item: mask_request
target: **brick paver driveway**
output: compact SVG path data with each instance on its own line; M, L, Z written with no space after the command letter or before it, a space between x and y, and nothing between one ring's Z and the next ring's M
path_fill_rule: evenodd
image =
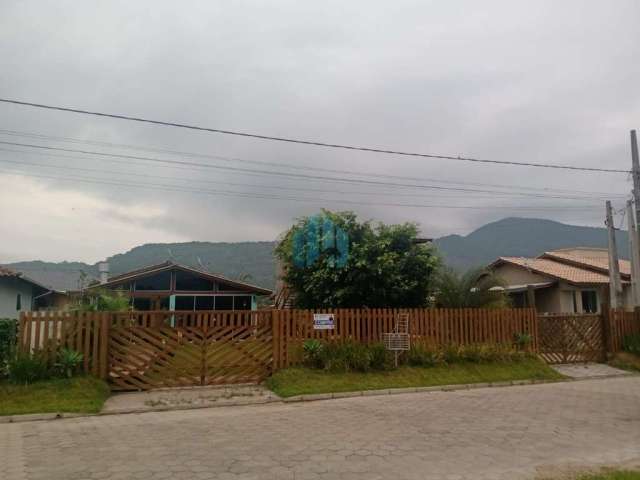
M572 465L581 467L602 464L615 464L640 461L640 376L533 386L357 398L294 404L277 404L172 412L94 417L45 422L0 425L0 479L66 480L81 479L362 479L437 479L533 478L544 468Z

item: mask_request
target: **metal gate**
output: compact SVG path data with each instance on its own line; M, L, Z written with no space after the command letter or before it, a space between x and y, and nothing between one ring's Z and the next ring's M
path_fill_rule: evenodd
M554 364L561 363L600 362L606 360L606 348L604 334L604 320L601 314L571 314L567 315L538 315L539 355L548 363Z
M220 325L213 322L204 322L195 326L113 326L109 333L109 366L108 377L113 390L127 391L169 387L177 387L259 382L270 374L273 360L273 345L271 317L257 316L252 324L238 325Z

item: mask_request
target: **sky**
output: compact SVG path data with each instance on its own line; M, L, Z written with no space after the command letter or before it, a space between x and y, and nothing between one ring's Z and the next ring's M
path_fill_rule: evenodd
M630 166L629 130L640 127L640 33L638 0L592 1L335 1L313 2L285 1L145 1L75 2L58 0L34 2L3 1L0 5L0 97L10 99L273 136L449 156L627 170ZM467 233L486 223L510 216L547 218L573 224L603 226L605 198L613 200L618 225L631 186L629 174L549 169L391 155L261 140L0 103L0 262L31 260L95 262L142 244L164 242L274 240L298 218L324 209L356 211L360 218L392 223L417 222L424 238Z

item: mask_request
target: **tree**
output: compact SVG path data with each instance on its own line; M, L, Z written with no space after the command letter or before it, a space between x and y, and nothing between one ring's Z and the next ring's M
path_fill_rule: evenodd
M438 259L432 246L417 242L418 229L416 224L386 225L381 223L359 222L353 212L331 212L324 209L320 215L302 218L286 232L276 248L275 252L283 267L283 280L291 291L294 305L299 308L419 307L428 305L432 276L438 265Z
M504 284L503 280L493 273L484 269L472 269L462 275L451 269L445 268L440 271L436 278L436 287L435 298L437 307L452 308L500 308L509 306L509 300L503 288Z
M130 298L120 291L113 291L105 289L100 289L100 290L90 295L83 295L80 299L78 307L78 310L83 311L126 311L131 309L131 302Z

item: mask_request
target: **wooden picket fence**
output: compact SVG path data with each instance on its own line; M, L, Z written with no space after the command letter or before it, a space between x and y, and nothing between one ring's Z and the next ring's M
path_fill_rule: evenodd
M625 336L630 335L640 335L640 310L633 311L615 310L610 310L608 319L609 345L609 350L613 352L621 351L623 347L623 341Z
M409 334L412 342L428 343L435 346L454 344L462 345L486 343L513 344L516 334L529 334L532 340L531 349L537 349L537 331L536 312L531 309L342 309L315 311L309 310L274 310L274 367L279 368L301 363L301 345L307 339L315 339L331 341L350 340L368 344L382 341L383 334L393 331L397 316L402 313L409 314ZM335 318L335 328L331 330L313 330L313 313L333 313Z
M524 309L338 309L319 312L307 310L281 310L186 312L152 311L72 313L58 312L27 312L21 316L19 345L23 351L38 352L51 359L61 347L73 348L83 354L83 371L109 380L114 390L143 390L151 388L259 381L276 369L300 363L300 348L304 340L313 338L333 341L348 340L366 343L380 342L384 333L393 331L398 313L409 314L409 333L413 342L425 342L435 345L487 343L513 343L516 334L529 334L532 339L532 350L537 349L537 325L535 311ZM336 327L332 330L313 330L313 313L334 313Z

